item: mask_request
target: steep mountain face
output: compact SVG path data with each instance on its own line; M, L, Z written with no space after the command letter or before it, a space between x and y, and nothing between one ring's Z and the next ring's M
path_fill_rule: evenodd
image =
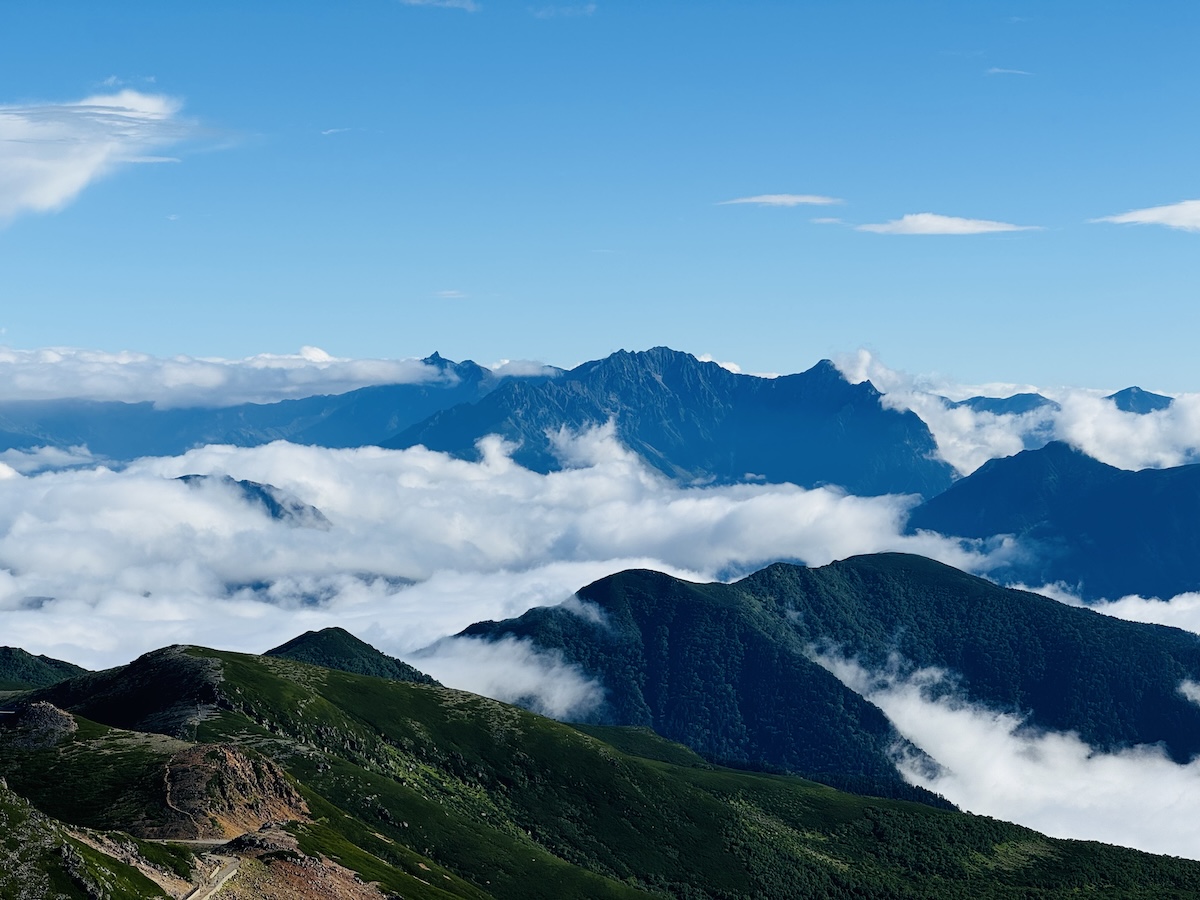
M669 477L686 480L791 482L806 487L835 483L858 495L916 492L930 497L951 484L952 468L936 459L936 445L926 426L915 414L884 409L879 394L869 383L850 385L829 361L822 361L807 372L771 379L736 374L687 354L661 347L645 352L619 352L599 361L586 363L553 380L539 382L509 381L477 403L448 409L386 441L384 446L402 448L418 445L468 458L476 456L475 441L488 434L497 434L519 445L513 457L524 466L544 473L560 467L552 439L563 427L576 430L613 421L620 440Z
M1104 398L1112 401L1120 411L1142 415L1169 408L1173 402L1173 398L1146 391L1136 386L1132 386Z
M400 660L383 653L340 627L330 627L317 631L309 631L279 646L265 652L263 656L276 656L356 674L423 684L438 685L435 679Z
M991 574L999 580L1036 585L1061 582L1085 599L1116 598L1132 593L1165 598L1200 589L1200 464L1157 470L1127 471L1108 466L1058 441L1043 448L992 461L911 512L909 530L924 529L961 537L982 538L1000 534L1016 535L1025 552L1010 565Z
M419 383L367 387L340 395L311 397L263 404L242 404L230 407L158 409L149 402L133 403L74 400L0 402L0 449L41 446L66 447L86 445L93 454L119 461L145 456L177 455L197 446L214 443L253 446L280 440L338 448L375 444L438 411L461 403L477 401L504 380L471 361L453 363L436 353L422 361L438 374L434 379Z
M1026 714L1031 725L1075 733L1100 749L1161 742L1178 762L1200 753L1200 709L1179 693L1181 682L1200 680L1200 637L1179 630L1121 621L1025 592L1010 590L924 558L899 553L854 557L816 569L778 563L733 584L694 585L657 573L634 571L611 576L581 590L578 597L601 611L591 622L562 608L535 610L516 620L471 626L464 634L496 639L509 635L530 639L537 647L560 652L607 688L609 721L624 724L646 724L708 756L739 748L744 761L794 766L810 746L828 749L833 760L842 755L839 733L830 727L854 707L830 693L818 701L819 681L807 672L785 682L780 663L818 649L857 659L873 671L896 665L948 670L966 699L996 710ZM871 738L855 734L859 748L871 748Z
M507 636L530 639L541 649L558 652L602 682L607 702L588 721L650 728L711 760L731 765L781 769L858 792L938 803L938 798L905 784L896 771L892 755L901 740L881 711L848 688L812 660L785 617L747 593L734 593L721 584L696 585L656 572L636 569L603 579L579 591L579 599L594 605L601 615L586 618L568 607L537 608L512 621L473 624L462 635L495 639Z
M231 801L248 809L269 782L294 785L305 806L270 812L289 821L246 833L218 851L242 865L228 886L231 896L342 896L333 887L352 883L328 861L334 859L385 895L415 898L629 898L667 896L720 900L738 897L809 898L1051 898L1098 894L1135 898L1184 898L1200 892L1200 864L1077 841L1055 841L1018 826L914 804L856 797L793 778L713 769L648 733L595 728L621 746L494 701L442 688L364 677L287 660L188 648L168 648L125 668L83 678L66 693L81 707L112 717L125 708L165 712L194 702L184 687L202 672L214 706L195 731L200 744L184 747L160 735L121 731L82 717L41 749L13 748L0 716L0 766L22 773L22 790L34 804L57 801L63 819L102 812L108 822L144 823L168 789L202 820ZM243 761L268 758L287 771L286 781L262 778ZM36 811L0 786L0 822L16 805L27 819ZM0 884L9 884L8 858L27 845L10 841L0 852ZM198 766L196 785L183 786L168 767L190 763ZM56 865L52 856L30 867L36 875ZM153 896L153 887L109 896ZM158 859L179 848L154 845ZM208 769L231 772L214 784ZM42 821L37 833L63 827ZM148 663L159 678L146 680Z
M87 672L87 670L71 663L41 655L33 655L19 648L7 647L0 647L0 691L22 690L50 685Z

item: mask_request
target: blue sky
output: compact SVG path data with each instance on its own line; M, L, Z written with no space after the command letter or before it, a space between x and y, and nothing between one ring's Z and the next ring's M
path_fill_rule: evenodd
M1197 162L1200 8L1191 3L882 3L449 2L114 4L9 2L0 7L0 343L20 349L56 346L231 357L316 345L339 357L527 358L564 365L659 343L737 363L749 371L797 371L824 357L868 347L894 368L984 380L1196 391L1200 210Z

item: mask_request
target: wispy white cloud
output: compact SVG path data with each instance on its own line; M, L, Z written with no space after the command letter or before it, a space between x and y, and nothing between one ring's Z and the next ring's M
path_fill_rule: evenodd
M996 67L992 67L986 70L986 75L1006 75L1031 76L1032 72L1018 69Z
M803 205L833 205L843 203L841 199L828 196L805 194L764 194L721 201L718 205L748 204L765 206L784 207L791 207Z
M1121 214L1093 219L1093 223L1136 224L1141 225L1151 224L1187 231L1200 231L1200 199L1183 201L1173 204L1135 210Z
M56 211L71 202L90 184L124 165L172 160L155 152L189 136L193 127L180 118L181 101L168 96L124 90L117 93L93 96L71 103L0 106L0 224L24 213Z
M597 11L597 3L584 3L586 4L562 5L549 5L538 7L532 7L528 10L532 16L541 19L590 17Z
M990 233L1040 230L1040 226L1027 226L982 219L972 219L929 213L905 214L899 219L877 224L865 224L857 226L855 230L883 234L912 235L969 235Z
M325 129L320 132L322 136L328 136L348 132L352 130L351 128L342 127L340 128L333 128Z
M462 291L451 289L436 291L435 296L442 299L465 299L468 295Z
M463 10L469 12L477 12L483 7L474 0L398 0L402 5L415 6L424 6Z

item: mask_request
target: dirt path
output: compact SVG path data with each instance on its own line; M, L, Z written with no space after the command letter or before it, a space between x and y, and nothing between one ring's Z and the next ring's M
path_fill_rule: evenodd
M217 865L205 883L198 886L185 896L182 900L206 900L214 895L237 872L241 862L240 858L214 855L207 858Z

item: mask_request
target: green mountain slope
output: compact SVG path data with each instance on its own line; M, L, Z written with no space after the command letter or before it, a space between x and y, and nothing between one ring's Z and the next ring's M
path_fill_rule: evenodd
M40 655L35 656L22 649L10 647L0 647L0 691L21 690L49 685L84 673L88 670L71 663Z
M436 680L400 660L385 654L340 627L331 627L316 631L309 631L265 652L265 656L277 656L357 674L417 683L436 685Z
M7 786L4 779L0 777L0 897L24 900L45 900L109 898L132 900L139 898L166 898L167 894L134 868L96 850L72 836L61 824L44 815Z
M933 795L905 784L894 767L893 750L902 741L883 713L809 658L806 642L798 636L788 618L747 593L729 590L724 584L696 585L652 571L636 570L605 578L578 593L602 612L602 617L586 618L562 607L533 609L515 621L472 625L463 635L497 638L506 635L532 639L540 648L559 652L604 684L607 703L589 720L603 723L649 727L715 761L731 765L782 769L840 787L877 795L940 802Z
M292 818L301 853L328 857L403 897L573 897L806 898L1063 897L1084 894L1111 897L1187 897L1200 892L1200 864L1081 842L1054 841L1017 826L916 804L852 796L796 778L712 768L647 732L599 730L624 747L510 706L450 689L366 677L287 660L188 648L168 648L119 669L37 692L36 696L117 718L175 723L177 736L211 746L238 746L283 767L309 810ZM74 732L60 734L43 749L52 756L78 753L77 743L104 737L81 721ZM23 786L35 804L51 787L32 778ZM204 685L180 697L180 687L199 679ZM88 778L63 768L57 779ZM192 704L194 721L176 714ZM131 796L144 789L131 777Z
M1200 681L1200 638L1179 630L1118 620L1030 593L1010 590L921 557L891 553L850 558L818 569L778 563L733 584L696 585L653 572L625 571L582 588L578 598L595 605L602 617L583 618L565 607L532 610L517 620L473 625L463 633L495 640L507 636L527 638L543 649L556 650L601 682L609 693L604 716L609 723L646 725L710 757L769 763L811 773L810 752L846 759L841 775L872 775L862 755L871 737L856 744L859 755L842 755L844 742L859 741L863 734L848 725L833 729L853 707L822 687L816 672L799 665L812 648L825 648L878 670L894 664L894 654L910 666L949 669L965 697L994 709L1027 714L1034 725L1076 733L1098 749L1161 742L1178 762L1200 753L1200 709L1179 692L1183 680Z

